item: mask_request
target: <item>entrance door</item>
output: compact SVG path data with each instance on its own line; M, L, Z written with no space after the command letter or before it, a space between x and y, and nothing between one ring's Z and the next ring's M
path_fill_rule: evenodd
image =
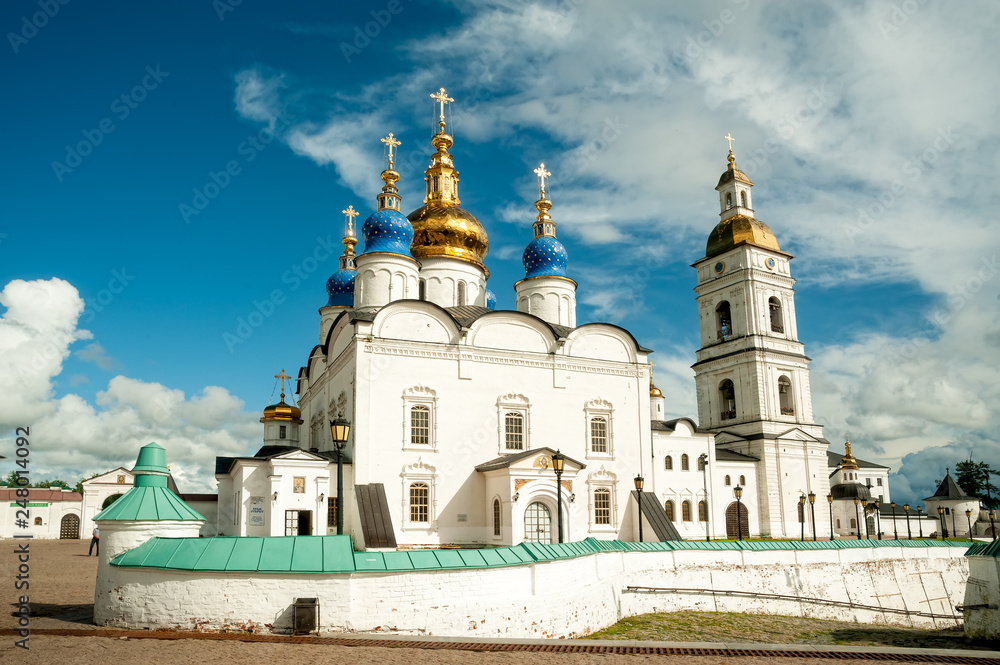
M298 511L298 531L297 535L312 535L312 511Z
M60 525L60 539L80 539L80 520L78 516L74 514L67 514L62 517Z
M539 502L535 502L529 505L525 513L525 540L535 542L546 544L551 544L551 518L549 510L545 504Z
M734 539L741 537L745 539L749 537L749 527L748 512L746 506L741 503L733 502L726 508L726 518L727 538Z
M312 535L312 511L303 511L287 510L285 520L285 536L304 535Z

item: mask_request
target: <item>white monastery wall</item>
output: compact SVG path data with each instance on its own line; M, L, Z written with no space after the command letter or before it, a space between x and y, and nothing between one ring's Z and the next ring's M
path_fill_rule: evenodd
M1000 558L993 556L969 556L969 578L963 605L974 607L964 611L964 629L966 637L986 639L1000 639Z
M621 618L654 611L722 611L803 616L905 626L952 627L956 621L774 599L632 591L627 586L753 591L850 602L863 605L947 614L965 598L969 565L962 548L860 548L835 550L604 552L572 559L501 568L393 573L362 573L331 575L227 574L106 567L110 572L98 585L95 612L97 624L135 628L235 628L283 631L291 627L291 605L300 597L319 597L321 630L483 637L578 637L615 623Z

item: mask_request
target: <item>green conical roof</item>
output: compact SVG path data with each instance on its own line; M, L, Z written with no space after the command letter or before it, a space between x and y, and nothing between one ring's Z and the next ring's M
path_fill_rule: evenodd
M171 520L176 521L207 521L205 517L194 510L172 491L167 486L167 475L161 475L168 473L164 448L155 443L149 443L141 449L133 472L137 473L134 487L92 519L96 520L143 521Z

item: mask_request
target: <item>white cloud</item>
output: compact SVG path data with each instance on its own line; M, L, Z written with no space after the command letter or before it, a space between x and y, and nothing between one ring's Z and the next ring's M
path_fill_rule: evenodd
M153 440L164 446L181 490L192 492L214 489L214 457L219 454L245 455L261 438L257 414L243 412L243 402L221 387L211 386L188 398L182 391L121 376L113 377L92 405L75 393L54 397L51 379L58 376L74 342L92 337L89 332L75 328L84 304L76 289L66 281L55 279L29 282L13 280L0 293L0 301L7 309L0 321L0 392L6 396L0 404L0 423L6 431L21 426L31 427L32 463L30 470L34 480L59 477L69 482L119 466L131 466L141 446ZM110 359L96 341L76 353L99 364ZM71 376L70 384L79 383Z
M75 351L75 355L86 362L92 362L96 364L101 368L107 370L113 369L116 363L114 359L107 355L106 351L102 345L98 342L93 342L82 349Z
M267 124L273 127L277 118L281 112L281 105L279 99L279 90L285 86L282 75L269 75L260 69L255 68L241 71L235 76L236 84L234 96L234 101L237 112L248 119Z

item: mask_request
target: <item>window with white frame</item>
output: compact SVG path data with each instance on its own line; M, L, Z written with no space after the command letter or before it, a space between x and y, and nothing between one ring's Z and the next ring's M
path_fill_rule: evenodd
M588 440L587 451L587 457L613 457L613 407L611 403L605 400L598 398L585 403L585 423Z
M494 498L492 509L493 515L493 533L494 537L500 537L502 524L501 519L501 503L499 498Z
M419 458L416 463L404 467L402 475L402 529L419 529L424 530L437 528L435 491L436 471L435 467L428 465Z
M436 435L437 425L436 410L438 397L436 391L428 387L418 385L407 389L402 393L403 409L403 450L421 451L436 450Z
M511 393L500 396L497 401L498 415L498 447L500 454L520 452L531 448L530 439L530 402L524 395Z
M602 532L611 532L616 530L618 525L617 507L615 498L617 483L616 474L602 467L591 473L587 479L590 498L589 514L591 531Z

